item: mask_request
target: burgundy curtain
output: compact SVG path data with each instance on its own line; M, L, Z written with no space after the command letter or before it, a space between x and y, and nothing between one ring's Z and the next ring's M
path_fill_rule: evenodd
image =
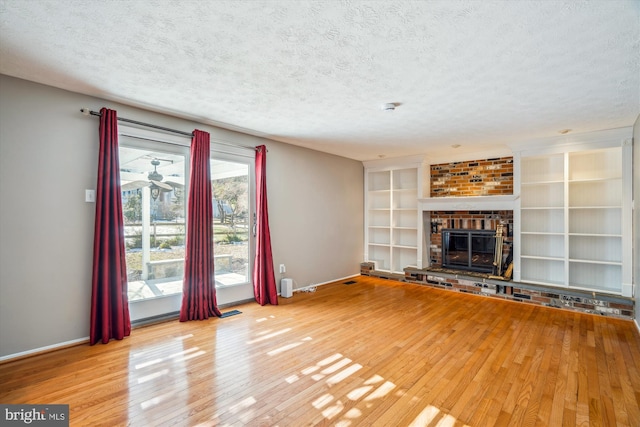
M94 345L99 341L106 343L112 338L120 340L130 335L131 327L128 303L126 267L124 243L124 226L122 212L118 149L117 112L102 107L99 129L100 141L95 220L91 308L90 344Z
M213 220L210 166L210 135L206 132L195 130L191 145L190 176L187 215L187 230L182 304L180 314L180 321L201 320L214 316L221 316L216 300L213 255Z
M256 301L261 305L269 304L278 305L277 291L273 264L268 215L267 197L266 174L266 147L263 145L256 147L256 198L257 202L256 209L257 213L256 220L256 252L253 277L254 283L254 292Z

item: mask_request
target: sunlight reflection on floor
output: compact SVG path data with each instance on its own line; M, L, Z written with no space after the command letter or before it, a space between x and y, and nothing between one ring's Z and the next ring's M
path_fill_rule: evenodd
M456 418L448 414L442 412L437 408L431 405L429 405L423 409L423 410L412 422L408 427L424 427L430 425L439 415L441 418L435 426L436 427L453 427L457 422ZM470 427L465 424L460 427Z
M315 398L311 392L306 401L310 410L317 411L317 422L323 419L338 427L348 427L366 423L371 424L371 420L366 418L385 399L406 399L407 407L417 411L419 407L420 396L409 395L406 390L398 390L395 383L376 373L365 378L360 378L355 375L365 369L363 365L336 351L295 372L289 372L283 380L285 384L292 384L307 379L324 385L317 389ZM196 346L189 347L186 340L192 335L175 338L158 346L151 347L131 355L130 359L137 373L129 378L139 384L148 383L169 379L186 366L185 361L206 354ZM213 417L208 421L197 425L201 426L210 425L227 426L240 424L247 425L255 424L257 414L264 411L258 403L258 397L252 394L239 401L219 407ZM458 421L455 417L436 407L428 404L410 423L409 427L469 427ZM235 337L241 341L250 344L266 341L272 337L292 332L292 327L279 330L265 329L251 337ZM300 339L295 339L288 343L277 348L266 350L264 354L270 357L277 356L314 341L311 336ZM177 398L174 392L157 395L138 404L142 410L152 410L168 400ZM398 414L402 413L401 400L393 403ZM290 407L285 404L280 408L272 408L279 411L290 411ZM264 322L270 318L263 318L255 321ZM285 425L276 422L272 425ZM226 418L233 421L225 422Z
M390 396L397 387L394 383L377 374L371 376L352 389L339 395L335 395L330 392L331 388L345 381L363 368L361 364L356 363L351 359L338 352L327 356L317 362L302 369L297 373L290 374L283 380L288 384L292 384L306 377L318 382L322 381L329 387L329 391L324 391L311 401L311 407L319 412L324 419L331 420L339 427L347 427L358 424L358 419L368 412L375 404ZM436 423L438 427L445 427L458 425L456 418L429 404L411 423L410 427L423 427ZM251 406L255 404L256 400L252 395L227 410L237 415L237 419L251 421L253 416ZM286 328L281 330L266 329L257 334L246 344L251 344L267 340L272 337L291 332L293 328ZM271 356L279 355L313 340L310 336L300 340L296 340L277 348L266 351L266 355ZM393 396L404 397L405 391L399 391ZM268 318L256 319L257 323L266 322Z

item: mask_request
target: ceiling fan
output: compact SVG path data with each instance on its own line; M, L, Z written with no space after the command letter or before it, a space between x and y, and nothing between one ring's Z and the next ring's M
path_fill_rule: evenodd
M122 184L121 191L128 191L135 190L146 187L150 187L151 193L151 197L156 200L161 192L169 192L175 190L176 194L184 188L184 185L176 182L170 181L162 182L164 176L157 171L157 166L160 165L160 160L155 158L150 161L154 168L153 171L149 172L147 176L148 181L140 180L133 181L123 185Z

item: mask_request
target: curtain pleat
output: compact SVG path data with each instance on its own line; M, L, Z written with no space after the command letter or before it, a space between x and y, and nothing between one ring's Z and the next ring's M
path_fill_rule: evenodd
M268 216L267 192L266 177L266 147L263 145L256 147L256 158L255 162L256 178L256 252L254 266L254 275L253 273L255 299L261 305L271 304L276 306L278 303L277 290L274 270Z
M128 303L128 291L124 239L124 224L123 220L120 181L117 115L116 111L102 108L99 129L100 140L95 220L93 262L90 331L90 344L94 345L99 341L106 344L112 338L120 340L130 335L131 327Z
M187 213L187 231L185 253L185 262L182 303L180 313L180 321L201 320L214 316L222 316L217 306L215 286L213 254L213 218L210 170L210 134L196 129L191 144L190 174L189 191Z

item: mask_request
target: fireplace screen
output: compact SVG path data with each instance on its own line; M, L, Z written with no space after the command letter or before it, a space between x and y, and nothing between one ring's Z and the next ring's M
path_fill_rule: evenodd
M443 229L442 234L443 262L443 267L447 268L458 269L481 272L492 272L493 268L495 241L495 230L446 229Z

